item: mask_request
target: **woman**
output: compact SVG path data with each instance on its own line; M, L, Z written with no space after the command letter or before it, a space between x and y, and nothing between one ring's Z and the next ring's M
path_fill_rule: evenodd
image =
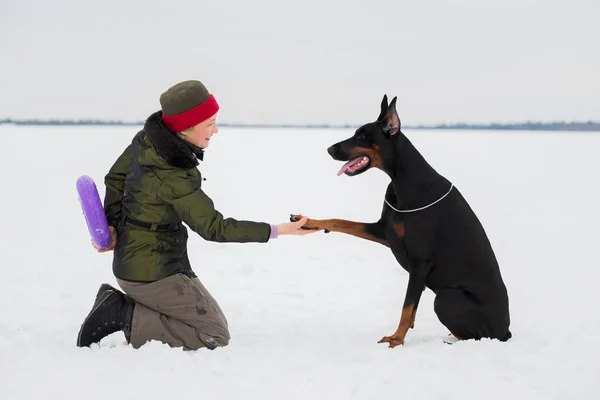
M92 309L82 324L77 341L78 347L88 346L117 331L122 330L128 342L136 349L152 339L185 349L214 348L227 345L230 338L227 321L218 304L199 280L193 271L187 255L187 230L182 222L206 240L217 242L267 242L281 235L303 235L314 231L300 229L307 220L276 225L265 223L224 218L201 188L202 178L197 166L210 142L212 135L218 132L216 117L219 107L215 99L200 81L185 81L172 86L160 96L161 110L151 115L105 177L106 190L104 208L112 235L111 246L99 252L114 250L113 272L124 293L107 284L101 284Z

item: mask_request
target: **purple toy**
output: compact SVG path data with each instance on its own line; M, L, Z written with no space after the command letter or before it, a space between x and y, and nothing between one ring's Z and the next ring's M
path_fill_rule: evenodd
M92 241L100 249L105 249L110 245L111 237L103 207L95 183L91 177L84 175L78 178L76 184L79 199Z

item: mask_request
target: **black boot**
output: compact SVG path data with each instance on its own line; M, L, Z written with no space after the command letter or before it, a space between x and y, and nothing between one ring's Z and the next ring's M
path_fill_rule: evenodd
M107 284L103 284L98 292L97 296L92 309L84 321L79 332L77 342L77 347L87 347L94 343L100 342L100 340L109 335L120 330L124 331L128 344L130 340L134 303L129 297Z
M96 296L96 300L95 301L97 302L103 292L109 290L114 292L120 295L120 296L124 296L124 294L120 291L109 284L105 283L103 283L99 288ZM94 306L96 305L95 303Z

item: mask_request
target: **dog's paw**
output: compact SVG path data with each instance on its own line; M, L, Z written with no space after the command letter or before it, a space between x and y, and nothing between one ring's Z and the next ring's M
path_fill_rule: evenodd
M290 222L296 222L302 219L304 217L300 214L290 214Z
M290 222L296 222L301 220L301 219L305 217L301 214L290 214ZM308 219L306 223L300 228L303 230L314 230L314 228L311 228L309 225L311 221Z
M400 345L403 345L403 339L395 337L396 336L386 336L377 342L380 343L387 343L389 344L389 348L393 348Z
M318 226L319 222L318 221L307 219L307 221L301 228L301 229L306 230L322 230L322 228ZM292 222L296 222L300 220L305 217L301 214L290 214L290 221ZM326 234L330 231L324 230Z

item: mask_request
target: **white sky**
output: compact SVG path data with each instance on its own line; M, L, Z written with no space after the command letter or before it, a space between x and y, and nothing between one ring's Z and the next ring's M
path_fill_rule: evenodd
M461 1L305 0L290 2L282 0L173 0L167 1L143 0L90 2L57 0L0 0L0 118L84 118L142 120L159 108L158 96L169 86L183 79L201 79L221 104L220 121L242 123L362 123L377 118L381 95L398 96L398 109L404 125L464 122L508 122L600 119L600 0L545 1L483 0Z

